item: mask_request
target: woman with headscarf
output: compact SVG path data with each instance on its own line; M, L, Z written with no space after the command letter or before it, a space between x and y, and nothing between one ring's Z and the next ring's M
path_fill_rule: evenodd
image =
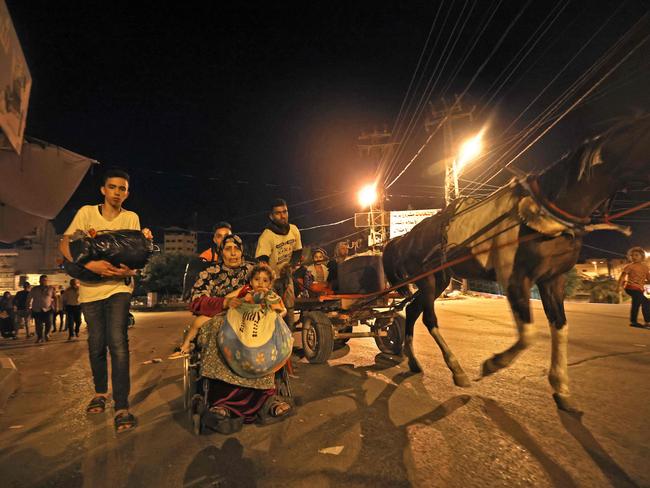
M307 271L313 276L313 282L309 288L313 292L317 295L328 294L334 293L328 284L329 280L329 270L328 263L329 259L325 250L321 248L316 248L312 254L312 259L313 263L307 267Z
M264 409L271 417L280 417L287 414L291 408L289 404L276 396L274 373L258 378L245 378L234 373L228 366L217 345L217 334L226 319L223 313L229 308L237 308L241 303L241 299L233 296L225 297L246 284L254 264L243 261L243 244L241 238L235 235L228 235L223 240L219 249L221 264L216 263L201 273L192 290L191 311L204 319L196 321L201 325L198 340L201 350L201 376L210 379L209 393L210 411L217 419L230 424L230 431L241 429L241 424L254 422Z

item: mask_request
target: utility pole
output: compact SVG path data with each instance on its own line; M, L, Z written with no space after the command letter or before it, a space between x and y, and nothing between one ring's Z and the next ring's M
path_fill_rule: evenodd
M455 101L450 107L444 98L441 99L443 110L439 111L431 110L431 118L425 122L425 127L428 131L441 125L443 132L443 149L445 156L445 203L447 207L454 199L459 198L459 190L457 160L457 150L454 139L453 125L454 121L463 120L473 121L473 113L476 107L474 106L468 111L463 110L459 97L457 95ZM460 287L462 292L466 292L468 288L468 283L466 279L463 279ZM453 289L453 279L449 285L448 289Z
M385 126L382 132L375 129L372 133L362 132L358 139L358 147L360 154L374 160L376 170L392 156L400 142L391 142L392 134ZM388 223L384 209L384 201L385 197L383 188L377 188L377 200L369 206L368 225L369 223L369 246L374 249L385 244L387 239L386 230Z
M453 126L454 121L468 119L471 123L473 119L474 106L468 111L464 111L457 95L455 101L450 107L444 98L441 99L443 110L437 111L432 110L430 116L431 118L425 121L425 127L427 131L436 128L440 125L443 132L443 149L445 156L445 204L449 205L452 200L459 197L458 172L456 168L456 148L454 139Z

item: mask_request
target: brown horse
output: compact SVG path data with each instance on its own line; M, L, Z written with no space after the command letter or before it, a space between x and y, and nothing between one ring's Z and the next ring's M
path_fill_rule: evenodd
M650 116L646 115L617 125L599 136L589 140L540 174L512 183L481 202L460 199L440 213L424 220L407 233L388 242L384 250L384 268L391 283L398 283L447 262L453 265L416 282L418 289L406 309L405 352L411 372L422 371L413 351L413 331L416 320L422 313L424 323L439 347L457 386L470 386L469 379L440 333L433 303L448 285L452 275L464 278L495 280L505 289L518 331L518 339L512 346L483 362L482 375L486 376L510 365L517 356L532 344L533 334L529 304L531 286L537 284L550 327L552 340L551 365L548 378L554 392L553 396L560 410L579 412L571 402L567 365L568 328L564 308L565 275L577 262L584 234L590 231L589 216L601 205L631 182L650 182ZM461 262L460 255L470 258Z

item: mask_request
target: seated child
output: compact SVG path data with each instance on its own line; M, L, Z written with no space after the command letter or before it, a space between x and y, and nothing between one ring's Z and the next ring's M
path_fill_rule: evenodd
M273 270L266 264L258 264L253 268L248 284L226 295L224 303L224 309L238 307L242 301L249 303L256 303L275 311L284 317L287 312L280 296L275 293L272 289L274 274ZM191 348L191 343L197 335L202 325L210 319L210 317L204 316L198 316L193 322L181 346L179 352L172 355L169 359L180 357L190 352Z

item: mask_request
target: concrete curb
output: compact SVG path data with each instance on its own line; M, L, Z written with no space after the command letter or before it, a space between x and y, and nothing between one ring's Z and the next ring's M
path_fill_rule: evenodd
M12 359L0 354L0 410L4 409L5 406L9 397L15 393L19 386L20 382L18 371Z

